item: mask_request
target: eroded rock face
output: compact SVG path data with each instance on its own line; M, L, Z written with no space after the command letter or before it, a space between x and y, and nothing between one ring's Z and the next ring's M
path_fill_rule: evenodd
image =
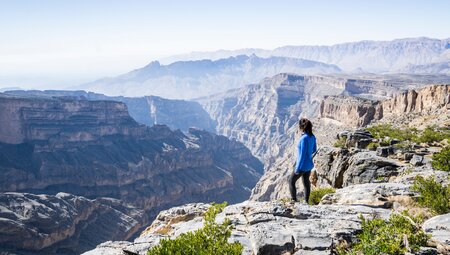
M450 85L434 85L432 86L428 86L419 90L410 90L399 94L388 100L382 101L383 115L398 115L410 113L428 113L436 110L443 109L445 110L450 103Z
M79 91L45 90L46 91L32 90L25 91L21 90L5 91L4 93L8 95L23 97L38 97L50 99L54 97L76 100L89 100L116 101L125 103L131 117L138 122L150 126L157 124L167 125L172 129L179 129L186 132L189 128L194 127L212 132L215 132L215 123L199 103L192 101L167 99L155 96L127 97L120 96L112 97L101 94L91 92Z
M359 127L368 125L372 120L381 118L380 113L379 107L380 107L376 101L354 97L344 96L327 96L321 103L319 116L323 118L329 118L333 119L338 120L343 123L347 126L354 127Z
M92 200L65 193L59 193L55 195L37 195L26 193L16 193L9 192L0 194L0 251L7 251L20 253L46 254L79 253L87 250L94 244L110 240L122 240L127 239L150 220L144 211L125 204L119 200L108 198L101 198Z
M385 122L396 122L395 119L400 117L402 119L411 114L431 114L436 115L443 114L449 115L450 107L450 85L432 85L418 89L405 91L394 95L389 99L378 101L367 100L350 96L331 96L326 98L321 102L320 113L321 117L333 119L338 121L344 125L350 127L358 127L365 126L375 121L386 120ZM408 122L406 119L402 122Z
M351 240L360 227L360 214L366 217L375 214L383 218L388 218L390 210L372 208L363 206L352 206L330 205L311 206L298 203L291 205L278 202L247 202L226 207L222 213L218 215L216 220L220 222L225 218L229 218L235 227L230 238L230 242L239 241L244 247L244 254L253 254L258 255L267 254L302 254L306 253L323 254L329 254L332 247L340 240ZM174 237L182 233L194 230L202 226L201 216L191 219L170 224L170 231L164 234L160 234L157 229L147 232L133 242L109 242L101 244L95 249L84 254L121 254L124 250L134 252L138 254L145 254L148 248L158 243L161 238ZM196 207L206 210L207 206L201 205ZM193 210L186 209L187 214ZM177 211L183 210L180 206ZM166 215L162 211L160 215Z
M58 99L48 99L19 97L4 95L0 95L0 119L2 123L0 127L0 142L14 144L18 144L30 141L46 141L57 137L61 137L70 142L78 142L95 140L102 136L113 135L137 135L143 132L143 127L138 125L129 115L125 104L119 102L107 101L99 101L93 102L84 100Z

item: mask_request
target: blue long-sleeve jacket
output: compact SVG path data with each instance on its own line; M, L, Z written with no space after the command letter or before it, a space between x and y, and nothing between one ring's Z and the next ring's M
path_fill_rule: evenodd
M313 159L313 155L316 151L317 150L316 139L314 135L311 136L304 133L300 138L297 146L298 156L295 167L294 171L296 172L294 173L304 172L308 172L312 170L314 166Z

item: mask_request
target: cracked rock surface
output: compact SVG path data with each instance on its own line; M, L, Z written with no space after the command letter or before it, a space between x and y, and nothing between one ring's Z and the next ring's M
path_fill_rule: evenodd
M312 206L300 203L293 204L278 202L257 202L247 201L242 203L228 206L215 219L220 222L226 218L230 219L234 227L229 242L237 241L244 245L244 254L329 254L332 246L339 240L350 240L360 229L360 214L366 217L376 214L383 218L389 218L390 211L385 209L354 205L326 205ZM97 254L127 254L124 252L132 252L136 254L145 254L148 248L156 244L163 238L172 238L188 231L192 231L202 226L202 219L200 215L196 216L200 210L207 211L208 205L202 204L190 204L185 206L177 207L161 212L154 223L138 238L131 242L107 242L99 245L96 249L89 251L84 255Z

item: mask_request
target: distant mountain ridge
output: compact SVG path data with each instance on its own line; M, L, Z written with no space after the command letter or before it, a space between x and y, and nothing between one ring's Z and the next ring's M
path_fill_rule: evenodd
M254 54L260 57L268 57L275 56L307 59L335 65L347 72L361 71L381 73L382 72L399 72L409 65L425 65L435 63L450 63L450 38L442 39L437 39L422 37L417 38L411 38L399 39L388 41L371 41L367 40L356 42L341 43L329 46L309 46L305 45L293 46L285 46L273 49L273 50L257 49L221 50L212 52L193 52L189 54L183 54L161 59L161 62L166 64L178 61L185 60L209 59L213 60L243 54L249 55Z
M113 78L106 78L78 86L76 88L104 94L111 96L121 95L124 96L133 96L154 95L172 99L184 99L204 96L234 88L240 87L245 84L255 83L267 77L282 73L322 74L339 73L342 71L336 66L314 61L294 58L280 57L276 57L262 58L255 55L240 55L218 60L209 60L209 59L190 61L181 61L166 65L162 65L158 62L154 61L144 67Z

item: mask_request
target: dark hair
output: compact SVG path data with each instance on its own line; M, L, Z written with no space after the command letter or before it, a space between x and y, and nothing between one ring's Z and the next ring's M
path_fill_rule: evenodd
M305 118L301 118L299 121L299 128L309 135L312 136L314 135L312 131L312 125L311 121Z

